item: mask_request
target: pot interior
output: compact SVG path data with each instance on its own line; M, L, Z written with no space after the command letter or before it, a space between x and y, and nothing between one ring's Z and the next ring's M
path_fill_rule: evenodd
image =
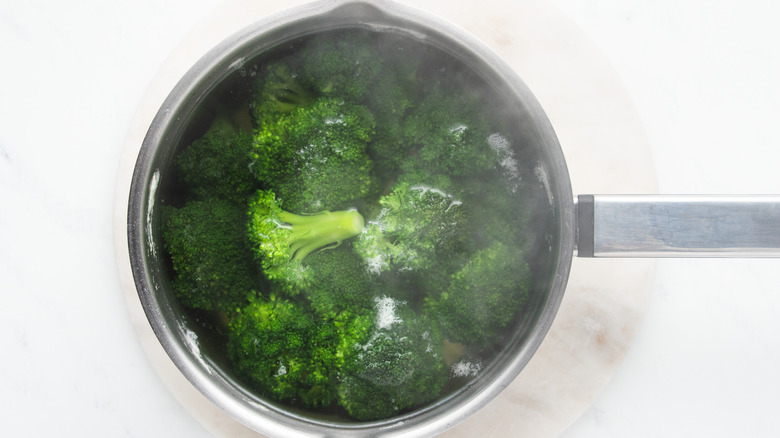
M313 4L266 20L233 36L208 54L184 76L163 105L149 129L136 164L129 201L128 234L131 262L140 300L156 335L177 367L207 397L242 422L264 434L334 434L340 436L380 431L426 435L449 428L489 401L511 382L528 362L549 328L562 296L573 250L572 196L565 164L558 142L538 102L506 64L477 41L448 23L390 3L324 3ZM489 179L460 179L456 185L476 199L504 192L511 198L512 236L502 242L521 254L530 271L529 295L502 333L487 346L467 349L469 353L448 364L451 377L437 398L382 419L354 420L338 405L314 409L304 408L266 396L236 370L228 355L224 313L195 309L181 303L173 289L177 273L163 234L163 211L167 208L183 208L193 197L183 179L176 157L208 131L220 114L232 113L232 123L255 136L259 128L252 116L253 89L268 65L294 54L314 41L339 41L359 33L376 42L377 57L418 60L414 75L420 82L432 86L441 78L458 83L484 105L484 112L501 131L488 132L493 141L480 143L482 148L491 148L498 154ZM376 196L387 195L398 177L385 175ZM483 230L492 226L490 218L471 228ZM493 211L483 209L471 217L489 218ZM362 212L369 223L378 216L367 208ZM376 170L382 173L382 160L373 156Z

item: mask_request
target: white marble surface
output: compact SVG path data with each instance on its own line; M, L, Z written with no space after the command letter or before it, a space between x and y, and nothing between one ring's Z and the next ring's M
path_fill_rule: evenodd
M114 186L124 144L143 96L167 58L196 25L207 19L219 2L213 0L116 3L85 1L72 4L51 1L0 3L0 44L4 58L0 79L0 225L0 333L5 359L0 366L0 407L5 414L1 431L8 436L215 436L191 415L164 385L142 348L121 292L113 251ZM726 2L718 1L550 0L578 23L607 57L623 81L645 125L660 190L666 193L780 193L780 174L776 170L780 140L776 127L780 114L780 54L778 50L780 6L768 1ZM632 326L638 331L619 343L615 373L594 369L589 374L615 378L603 382L604 391L584 413L562 434L567 437L774 436L780 431L775 398L780 388L780 325L778 260L674 260L659 262L649 302L638 302ZM469 8L485 8L485 3L452 2L451 14L468 14ZM495 22L494 33L519 22L530 18L505 15ZM587 187L588 169L572 168L575 185ZM515 421L512 411L496 414L490 421ZM576 123L563 111L550 115L568 125ZM621 270L616 263L592 269ZM620 167L606 169L606 173L620 177ZM543 89L546 83L540 78L530 85Z

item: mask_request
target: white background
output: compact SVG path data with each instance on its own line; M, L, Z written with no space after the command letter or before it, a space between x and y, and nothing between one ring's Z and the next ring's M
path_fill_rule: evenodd
M164 389L137 342L121 294L114 263L112 219L115 177L123 142L141 96L165 59L192 27L220 3L214 0L107 2L19 1L0 0L0 315L0 390L1 434L7 436L153 437L162 436L210 436ZM764 0L551 0L583 28L607 56L626 86L648 131L661 193L780 193L778 122L780 118L780 2ZM602 397L565 433L566 438L604 437L777 436L780 430L776 408L780 385L780 260L672 260L660 262L653 297L632 348Z
M661 193L780 193L780 173L777 168L780 146L780 27L780 3L760 0L732 1L556 0L552 1L576 20L607 56L626 85L645 124L653 152ZM780 379L780 260L669 260L660 262L654 294L636 340L614 379L594 406L567 432L566 437L759 437L780 435L780 422L777 412Z

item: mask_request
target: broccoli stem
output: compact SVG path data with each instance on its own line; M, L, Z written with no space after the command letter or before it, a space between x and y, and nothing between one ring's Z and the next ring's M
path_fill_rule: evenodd
M332 212L326 211L312 215L300 215L283 211L278 214L278 218L286 224L280 226L288 226L291 231L289 239L290 245L290 253L293 254L292 260L301 260L313 251L326 246L335 244L336 247L344 240L355 236L361 233L364 227L364 220L361 214L355 210L347 210Z

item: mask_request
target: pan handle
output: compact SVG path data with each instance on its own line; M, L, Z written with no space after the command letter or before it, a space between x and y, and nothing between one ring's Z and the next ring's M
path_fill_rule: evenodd
M576 198L577 209L577 256L585 257L780 257L780 196L770 195L760 196L616 195L581 195Z

